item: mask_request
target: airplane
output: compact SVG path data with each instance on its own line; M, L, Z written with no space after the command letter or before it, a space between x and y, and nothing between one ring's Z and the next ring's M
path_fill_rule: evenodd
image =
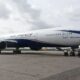
M17 49L20 47L30 47L31 50L39 50L43 47L58 47L56 48L63 47L71 47L70 57L71 56L75 56L75 49L77 49L79 47L80 43L80 28L78 27L55 27L57 28L44 29L29 31L25 33L13 34L7 35L0 37L0 49L2 49L6 48L6 47L9 43L9 46L14 45L16 47L16 51L20 51ZM68 51L64 51L64 55L67 56L69 55L69 52ZM78 56L80 56L80 51L78 51Z

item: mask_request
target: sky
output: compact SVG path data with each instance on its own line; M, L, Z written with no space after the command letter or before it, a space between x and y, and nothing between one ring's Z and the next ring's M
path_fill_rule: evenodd
M74 27L79 26L80 28L80 0L0 0L0 34L4 34L17 33L26 32L32 30L40 29L51 28L56 27L60 27L65 26L63 27L72 26L76 26Z

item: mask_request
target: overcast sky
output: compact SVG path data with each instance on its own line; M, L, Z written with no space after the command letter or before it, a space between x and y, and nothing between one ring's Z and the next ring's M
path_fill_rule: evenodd
M37 29L48 28L59 26L59 27L63 26L67 27L65 26L80 26L80 0L0 0L0 33L12 33L25 32L29 30Z

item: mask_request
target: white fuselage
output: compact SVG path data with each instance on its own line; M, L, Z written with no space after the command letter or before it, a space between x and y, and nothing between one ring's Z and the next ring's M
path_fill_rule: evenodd
M46 44L49 44L46 46L51 45L52 47L52 45L56 47L56 46L60 46L58 47L62 46L60 47L65 46L63 47L67 46L71 46L69 47L75 46L79 46L80 44L80 28L69 27L65 28L61 27L62 28L57 28L47 29L43 29L34 31L26 32L28 33L23 33L19 34L11 35L5 38L5 39L10 40L14 40L18 42L18 40L22 40L21 43L18 44L24 44L22 43L24 39L26 42L25 46L27 44L29 45L27 46L32 46L33 45L34 46L35 45L36 47L37 43L39 47L39 45L43 47L45 47ZM39 44L44 44L42 45Z
M27 34L31 36L27 37L26 35L26 39L32 40L35 41L42 43L46 43L56 45L70 46L76 46L80 45L80 32L77 28L76 31L74 28L70 29L66 28L55 28L51 29L47 29L35 31L33 31Z

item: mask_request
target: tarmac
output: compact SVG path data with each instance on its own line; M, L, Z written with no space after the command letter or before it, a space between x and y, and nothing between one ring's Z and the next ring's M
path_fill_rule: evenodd
M62 51L29 51L25 52L27 51L23 52L24 53L20 54L4 53L0 54L0 80L80 80L80 57L77 56L73 57L67 56L69 57L62 56L64 55Z

